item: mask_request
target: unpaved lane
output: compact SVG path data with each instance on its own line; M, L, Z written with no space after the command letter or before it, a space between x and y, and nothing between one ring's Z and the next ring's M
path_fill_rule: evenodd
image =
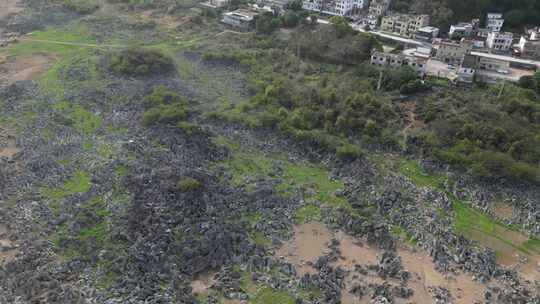
M0 21L10 16L11 15L21 12L24 8L20 5L19 0L1 0L0 3Z

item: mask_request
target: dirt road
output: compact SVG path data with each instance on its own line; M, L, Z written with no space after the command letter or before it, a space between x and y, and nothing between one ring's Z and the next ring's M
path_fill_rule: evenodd
M19 3L19 0L3 0L1 1L0 2L0 21L9 16L13 14L15 14L21 11L22 11L22 7Z

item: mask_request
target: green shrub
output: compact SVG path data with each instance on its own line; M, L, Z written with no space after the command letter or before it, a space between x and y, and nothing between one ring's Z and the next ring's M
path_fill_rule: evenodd
M191 177L185 177L177 182L176 185L176 189L182 192L193 192L198 190L202 188L202 186L201 182Z
M63 5L65 7L70 10L74 11L79 14L85 15L86 14L90 14L96 11L100 7L99 5L96 1L92 0L64 0Z
M131 76L146 76L159 73L167 73L173 71L175 68L173 60L169 57L157 50L146 49L137 47L124 50L114 54L113 55L110 61L110 68L114 73Z
M160 123L167 124L177 124L186 119L189 111L187 102L185 98L166 88L161 86L154 88L154 91L144 99L147 109L143 115L143 124L149 126Z
M171 124L178 123L178 122L187 118L187 112L186 108L177 104L172 105L161 105L148 109L143 115L143 124L148 126L160 123Z
M336 153L337 157L342 160L349 161L351 161L361 157L364 155L362 149L355 145L349 144L345 144L337 148Z

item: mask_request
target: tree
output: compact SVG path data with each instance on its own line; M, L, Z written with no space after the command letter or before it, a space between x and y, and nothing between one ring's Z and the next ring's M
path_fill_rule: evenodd
M288 9L294 11L298 11L302 10L303 2L302 0L293 0L286 5L286 9Z
M261 14L256 17L256 30L258 33L265 34L269 34L271 33L279 27L280 22L278 18L275 18L273 14L269 12L268 12Z
M300 20L300 18L298 14L293 11L288 11L283 15L281 19L283 26L287 28L291 28L295 27L299 24Z
M346 18L337 16L335 16L330 18L330 22L333 26L337 33L338 38L342 38L348 35L354 34L355 33L351 26L349 24Z
M536 90L538 85L535 77L534 76L526 75L527 76L523 76L519 79L518 84L521 87L527 89L531 89Z

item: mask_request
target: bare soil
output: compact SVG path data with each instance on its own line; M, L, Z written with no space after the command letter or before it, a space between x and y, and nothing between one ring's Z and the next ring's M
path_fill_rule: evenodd
M422 129L426 127L426 125L424 121L420 120L417 118L416 109L416 102L412 101L408 101L410 102L405 102L400 105L400 108L405 118L405 121L406 125L403 131L403 132L407 132L410 130Z
M18 81L31 80L37 80L42 74L48 70L52 63L56 61L55 57L51 55L39 54L35 54L31 56L11 56L7 57L0 54L0 84L4 84L8 85Z
M198 295L208 295L212 286L215 282L214 278L215 274L216 273L210 273L201 275L195 280L191 283L191 285L193 294Z
M496 203L493 209L493 211L497 217L501 218L502 219L511 219L513 216L513 207L509 203L503 202L500 202Z
M320 223L308 223L294 227L294 237L283 245L276 253L279 256L283 256L287 261L295 266L300 277L307 273L313 274L318 272L312 266L308 265L308 262L316 262L319 257L324 255L329 251L327 245L332 237L331 231L324 225Z
M346 304L359 303L370 303L371 299L367 295L360 299L347 291L358 282L381 284L385 282L397 287L401 283L396 279L389 279L385 280L373 273L362 275L355 271L355 265L373 265L378 263L379 258L383 252L379 249L368 246L366 242L349 236L342 232L333 233L322 223L309 223L294 227L294 237L275 252L297 267L298 276L302 276L306 273L317 273L314 268L306 264L309 261L313 262L330 251L328 244L334 238L339 241L339 249L342 256L332 265L341 267L349 272L346 282L346 286L342 293L342 303ZM395 303L406 303L429 304L434 302L429 289L436 287L443 287L448 289L453 297L456 304L468 304L482 301L487 285L476 281L469 274L443 275L437 271L428 253L421 251L414 251L407 246L401 245L396 254L401 257L404 270L412 274L407 286L415 291L411 299L396 299Z
M0 266L2 266L14 260L17 254L18 254L18 250L16 249L16 245L15 243L10 240L7 236L8 236L8 230L6 226L2 224L0 224ZM6 251L6 248L15 248L15 249L7 249Z
M0 2L0 20L1 20L14 14L21 12L24 8L20 5L19 0L3 0L1 1Z

